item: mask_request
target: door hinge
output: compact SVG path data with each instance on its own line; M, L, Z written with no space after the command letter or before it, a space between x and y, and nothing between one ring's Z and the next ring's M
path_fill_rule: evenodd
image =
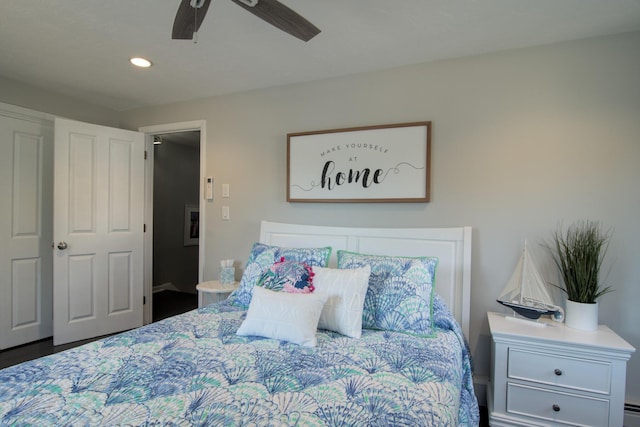
M143 233L146 233L146 224L143 224Z
M144 154L144 160L148 159L147 158L147 152L145 149Z
M143 296L143 305L146 305L146 296Z

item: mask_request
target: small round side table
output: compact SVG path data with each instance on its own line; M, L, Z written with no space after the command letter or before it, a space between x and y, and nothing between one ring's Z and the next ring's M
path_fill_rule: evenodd
M203 282L196 285L196 289L198 292L198 307L201 308L212 303L221 301L227 298L229 294L239 287L239 283L235 282L223 285L217 280Z

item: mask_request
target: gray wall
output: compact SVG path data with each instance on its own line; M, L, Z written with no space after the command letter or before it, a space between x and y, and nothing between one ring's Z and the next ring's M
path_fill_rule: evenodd
M541 245L561 221L566 224L579 219L595 219L615 231L604 269L612 268L607 280L616 290L600 301L600 319L639 349L640 299L640 226L640 166L640 33L627 34L403 67L396 69L274 88L122 113L121 124L125 128L206 119L206 174L215 177L215 201L206 203L205 279L218 278L218 260L232 257L244 264L252 243L257 240L260 220L347 226L418 227L473 225L472 296L470 341L478 375L488 375L490 350L486 312L502 310L495 300L511 274L526 238L548 280L557 278ZM313 204L285 202L286 133L422 120L433 121L432 170L432 202L425 204ZM627 399L640 402L640 358L636 353L628 364ZM230 221L220 220L221 183L230 183Z
M172 283L182 291L196 293L195 287L198 281L198 246L184 246L184 226L185 204L198 205L199 183L199 149L176 143L167 142L154 146L154 206L153 231L154 235L153 268L153 286Z
M36 88L17 81L0 77L0 102L2 102L66 118L100 125L118 127L119 125L119 115L116 111L81 101L52 90Z

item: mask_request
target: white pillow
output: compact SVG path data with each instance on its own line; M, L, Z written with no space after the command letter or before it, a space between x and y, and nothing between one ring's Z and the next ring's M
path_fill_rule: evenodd
M277 292L257 286L253 288L251 300L246 317L236 334L242 336L259 336L286 341L308 347L316 347L316 333L320 314L328 296L315 293L305 294Z
M326 295L328 299L322 311L318 326L319 328L334 331L353 338L361 338L363 309L368 286L371 267L367 265L360 268L350 269L336 269L317 267L313 267L313 283L317 294Z

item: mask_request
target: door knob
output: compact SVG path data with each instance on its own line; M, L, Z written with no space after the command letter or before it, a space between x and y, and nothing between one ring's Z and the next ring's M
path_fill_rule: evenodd
M58 249L63 250L67 249L68 245L66 242L62 241L58 243L57 246Z

